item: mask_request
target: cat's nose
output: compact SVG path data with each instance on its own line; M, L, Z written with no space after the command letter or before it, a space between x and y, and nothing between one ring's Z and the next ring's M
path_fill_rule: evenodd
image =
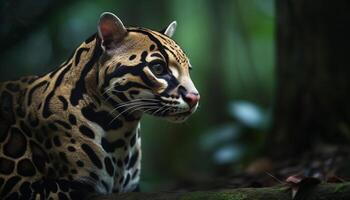
M192 109L195 105L196 106L200 99L200 95L198 93L190 92L188 93L184 96L184 99L188 104Z

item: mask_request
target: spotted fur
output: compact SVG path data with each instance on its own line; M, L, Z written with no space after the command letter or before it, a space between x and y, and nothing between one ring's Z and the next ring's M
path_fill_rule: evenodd
M79 46L70 58L54 71L44 75L24 77L18 80L0 83L0 199L81 199L89 193L98 193L127 192L136 190L139 184L141 152L140 119L144 113L164 118L176 122L184 121L198 106L199 95L189 76L190 63L181 48L170 38L174 30L174 23L162 33L143 28L126 28L116 16L110 13L103 13L98 26L98 33L93 35Z

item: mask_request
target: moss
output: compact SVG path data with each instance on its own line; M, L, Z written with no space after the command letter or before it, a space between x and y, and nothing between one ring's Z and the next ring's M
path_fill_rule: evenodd
M335 188L334 189L335 194L336 193L341 192L345 189L349 187L350 187L350 183L343 183L341 184L337 184Z
M182 200L204 200L202 199L211 200L245 200L247 199L247 195L239 192L230 192L232 193L226 192L195 192L193 193L187 194L179 199Z

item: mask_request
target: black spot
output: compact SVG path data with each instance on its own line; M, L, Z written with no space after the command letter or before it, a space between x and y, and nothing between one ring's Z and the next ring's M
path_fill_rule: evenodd
M9 83L5 86L6 88L6 89L10 90L12 92L18 92L20 89L19 85L14 83Z
M132 156L131 155L130 161L128 167L129 170L131 168L134 167L135 164L138 159L139 155L139 152L137 151L136 150Z
M130 180L130 174L128 173L124 183L123 182L123 187L126 187L128 184Z
M29 199L32 195L32 190L30 186L30 183L28 182L23 182L20 187L20 190L19 190L23 199Z
M32 137L32 135L31 131L26 124L22 121L20 123L20 127L25 134L29 137Z
M76 140L72 138L70 141L71 143L75 144L76 142Z
M130 61L135 59L136 57L136 55L131 55L129 58Z
M14 169L15 164L14 161L10 160L6 158L1 157L0 160L0 174L3 174L8 175L12 173Z
M8 92L5 91L1 93L0 104L0 110L1 118L2 118L6 121L12 123L14 122L14 113L12 107L13 109L13 99L12 95Z
M140 94L140 91L138 90L131 90L130 89L129 94L132 98L135 98L135 94L136 95Z
M50 179L48 179L45 183L45 185L48 191L53 192L51 193L56 193L58 190L57 183L54 181Z
M147 51L143 51L141 55L142 58L145 59L147 57L148 53Z
M128 138L132 133L133 132L129 131L125 133L124 136L126 138Z
M132 175L132 179L134 179L137 175L139 171L137 168L133 173Z
M45 169L45 164L48 160L48 155L46 153L42 148L42 147L35 143L36 142L31 141L30 144L30 146L32 150L32 160L37 169L41 172L44 173Z
M22 133L18 128L13 127L10 131L10 137L7 142L4 146L4 151L3 149L4 154L10 157L14 158L18 158L22 156L25 152L27 148L27 141L25 137Z
M112 163L109 157L106 157L104 160L105 165L107 173L111 176L113 176L114 172L114 168Z
M63 121L59 120L55 120L55 124L56 123L65 128L66 129L70 130L71 128L71 126L67 123Z
M50 138L48 138L47 140L46 138L45 144L45 148L50 149L52 148L52 143Z
M81 161L79 160L76 162L77 166L82 167L84 166L84 163Z
M81 192L82 191L76 190L72 190L74 191L70 191L69 194L71 199L74 200L85 199ZM94 191L92 187L92 190L89 191ZM84 189L86 189L85 187Z
M150 47L150 51L153 51L155 49L155 45L153 43Z
M54 87L51 91L47 96L45 100L44 106L42 110L42 114L44 118L48 118L52 113L50 109L50 103L52 98L54 97L56 89L60 86L62 82L64 77L68 71L69 71L72 66L71 64L67 66L66 66L58 76L54 85Z
M77 151L76 150L73 146L68 146L67 150L68 148L68 151L73 152Z
M62 166L62 171L65 175L66 174L68 173L69 169L67 165L63 165L65 166Z
M56 170L52 169L54 168L49 167L48 170L48 177L53 177L51 178L56 177Z
M121 168L123 166L123 162L119 159L117 161L117 166Z
M28 84L32 84L35 80L37 80L38 77L36 76L32 77L30 77L28 81Z
M59 186L59 188L62 190L60 191L67 192L69 191L70 183L69 181L63 179L59 179L57 182Z
M76 117L72 114L70 114L69 117L69 121L72 125L76 125L77 123Z
M51 123L49 124L48 125L48 126L51 130L56 131L58 130L57 126Z
M101 47L100 44L96 44L94 49L93 54L91 58L82 68L83 69L75 86L71 91L70 100L71 104L74 106L78 105L80 99L82 99L84 93L86 93L85 79L86 77L93 68L95 63L97 62L102 53L103 52Z
M127 166L130 158L128 154L124 159L124 164Z
M19 196L18 192L12 192L14 193L10 193L6 198L6 200L15 200L19 199Z
M131 139L130 142L130 146L133 147L135 145L136 141L136 134L134 134Z
M18 106L16 109L16 114L17 112L18 117L23 118L24 118L26 114L25 111L22 106Z
M28 119L31 126L35 128L36 127L39 125L39 121L37 117L33 116L33 114L31 113L29 113Z
M90 177L91 177L96 180L99 180L99 178L97 174L93 172L90 172Z
M54 142L55 146L60 147L61 146L61 142L59 138L59 136L54 136L53 140L53 144Z
M110 191L109 190L108 184L104 181L102 180L101 182L104 187L106 190L106 191Z
M75 58L75 65L77 66L80 61L81 55L85 50L86 52L89 51L89 48L80 48L76 51Z
M38 89L44 86L45 85L49 84L48 83L47 81L43 81L39 83L31 88L28 93L28 98L27 105L30 106L32 102L34 92Z
M29 177L30 176L34 176L36 172L34 167L32 163L29 159L23 159L19 161L17 167L17 173L20 175Z
M44 192L43 182L41 181L36 181L30 185L32 186L31 187L36 194L40 193L39 194ZM43 199L43 196L41 196L41 199Z
M68 137L72 137L72 134L71 133L65 132L65 135Z
M77 170L73 169L71 171L72 174L77 174L78 173Z
M119 180L119 182L118 180L119 184L123 184L122 183L124 180L124 176L122 175Z
M59 152L59 155L61 159L62 160L66 163L70 163L69 162L65 153L63 152Z
M22 179L18 176L14 176L10 178L9 178L5 183L2 189L2 191L0 195L0 197L4 197L5 196L11 191L12 191L13 187Z
M92 139L94 139L95 136L93 131L91 129L84 125L81 125L79 128L80 132L84 135Z
M62 102L63 108L63 110L67 110L68 108L68 103L66 99L62 96L58 96L58 99Z
M84 117L90 121L94 122L101 126L105 131L114 130L119 128L122 126L122 122L119 120L114 118L109 112L105 111L95 111L95 106L92 104L87 105L89 106L83 107L81 111Z
M66 194L65 194L61 192L59 192L58 195L58 199L61 200L69 200L69 199Z
M42 132L38 131L36 132L35 133L35 139L40 143L42 143L44 139L43 135L44 135Z
M8 128L9 130L10 125L5 123L0 123L0 142L4 142L8 135Z
M100 169L102 169L102 163L101 161L95 152L90 146L86 144L82 144L81 146L83 150L87 155L94 165Z
M106 138L102 138L101 140L101 144L103 148L106 152L111 153L115 151L115 149L124 147L126 145L124 140L122 139L117 139L116 141L112 142L108 142Z

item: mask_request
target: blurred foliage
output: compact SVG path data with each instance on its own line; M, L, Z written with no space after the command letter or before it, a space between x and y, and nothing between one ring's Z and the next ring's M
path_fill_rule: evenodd
M148 117L143 120L142 126L143 148L143 162L142 187L146 190L153 190L155 185L165 187L170 180L224 175L221 170L223 166L231 172L239 169L244 162L252 158L261 148L269 125L274 85L274 0L224 0L220 1L208 0L171 0L165 1L159 0L139 1L103 0L97 1L78 0L65 3L53 12L35 22L35 29L14 34L20 34L18 41L13 41L11 46L1 54L0 80L5 80L31 74L39 74L51 71L68 57L79 44L96 31L96 25L99 15L106 10L117 14L127 26L140 26L160 30L167 26L172 20L177 20L178 28L174 38L186 52L193 66L192 78L201 94L200 108L185 124L173 124Z

